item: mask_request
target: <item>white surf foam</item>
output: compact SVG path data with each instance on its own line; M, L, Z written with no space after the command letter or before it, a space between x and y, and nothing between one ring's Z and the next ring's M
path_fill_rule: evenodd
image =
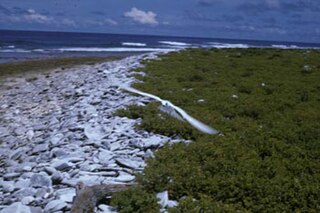
M32 52L36 52L45 53L50 52L48 50L40 49L33 49Z
M0 52L5 53L30 53L31 51L30 50L20 49L1 49Z
M170 41L159 41L159 43L165 44L173 46L190 46L190 44L182 42Z
M68 52L168 52L176 50L174 49L154 48L127 48L123 47L107 48L97 48L93 47L87 48L77 47L79 48L62 48L56 49L57 51Z
M286 49L289 47L285 45L277 45L273 44L275 45L270 45L274 48Z
M271 45L273 48L284 49L302 49L302 48L295 45L278 45L275 44Z
M144 43L142 43L128 42L123 42L122 45L125 46L136 46L143 47L148 45Z
M215 42L211 42L209 43L211 47L222 49L225 48L249 48L249 45L245 44L238 44L222 43Z

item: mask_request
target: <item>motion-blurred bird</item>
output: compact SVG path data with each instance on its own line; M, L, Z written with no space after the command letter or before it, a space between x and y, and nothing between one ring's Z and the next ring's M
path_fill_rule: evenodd
M199 130L205 133L213 135L218 133L219 132L215 129L201 122L187 114L184 110L179 107L176 106L169 101L165 100L162 99L154 95L140 91L131 87L127 86L122 86L121 88L127 91L134 93L151 98L160 102L163 106L168 107L170 107L180 114L182 118L186 120L188 122L194 127Z

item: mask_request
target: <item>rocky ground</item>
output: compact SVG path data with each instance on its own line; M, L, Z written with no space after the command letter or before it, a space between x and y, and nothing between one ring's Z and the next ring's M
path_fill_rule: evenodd
M145 58L155 58L156 54L145 54L147 55L133 56L121 60L90 66L77 67L66 70L57 69L47 73L39 74L34 77L29 76L9 78L1 83L0 106L0 207L1 213L22 212L66 212L70 209L75 193L74 187L80 180L88 185L132 182L135 178L133 173L144 169L146 158L153 156L152 151L167 142L177 142L167 137L158 135L134 128L139 121L126 118L122 118L112 115L116 110L132 104L142 105L150 101L148 98L133 96L119 89L120 84L129 84L136 81L128 70L140 66L139 61Z

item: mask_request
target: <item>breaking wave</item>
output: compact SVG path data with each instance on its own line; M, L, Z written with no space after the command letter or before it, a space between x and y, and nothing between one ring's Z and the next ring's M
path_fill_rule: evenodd
M57 51L66 52L164 52L173 51L174 49L155 48L127 48L123 47L107 48L98 48L94 47L88 48L76 47L78 48L62 48L56 49Z
M19 49L15 49L11 48L9 49L0 49L0 52L5 53L28 53L33 52L31 50Z
M290 46L286 45L278 45L274 44L270 46L274 47L272 48L286 49L299 49L299 47L295 45L288 45Z
M122 45L125 46L135 46L144 47L148 45L144 43L142 43L128 42L123 42Z
M159 41L159 43L173 46L190 46L190 44L182 42L170 41Z
M237 44L225 43L211 42L208 44L212 47L217 48L222 48L220 49L225 48L249 48L249 45L245 44Z

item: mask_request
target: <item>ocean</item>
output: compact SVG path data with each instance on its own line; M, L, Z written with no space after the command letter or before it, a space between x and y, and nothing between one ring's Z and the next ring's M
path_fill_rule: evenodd
M320 48L320 44L312 43L287 42L271 41L246 40L226 39L202 38L162 36L136 35L112 34L85 33L47 32L25 31L16 31L0 30L0 63L36 59L58 57L96 56L123 56L155 51L165 52L185 48L248 48L252 47L263 48L283 48L287 49L292 48Z

